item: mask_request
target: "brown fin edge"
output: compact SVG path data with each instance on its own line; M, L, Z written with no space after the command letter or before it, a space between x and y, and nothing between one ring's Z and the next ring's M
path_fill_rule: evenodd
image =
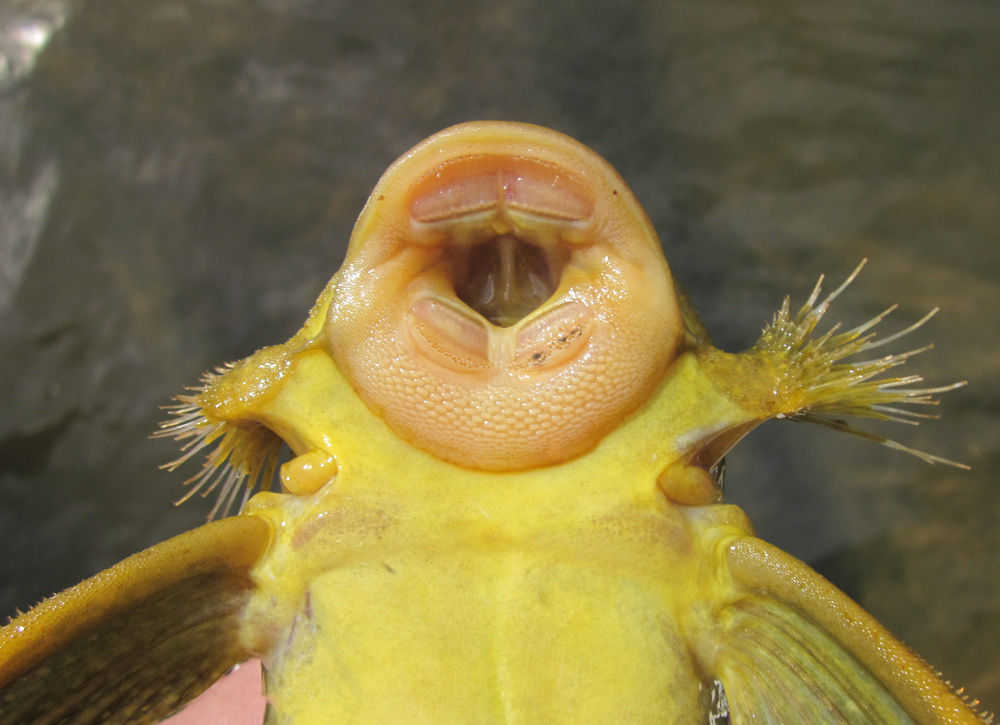
M0 724L34 722L152 723L160 720L200 693L236 664L249 657L239 641L239 618L252 589L249 572L270 541L270 526L262 519L249 515L225 519L198 528L151 547L46 600L0 628Z

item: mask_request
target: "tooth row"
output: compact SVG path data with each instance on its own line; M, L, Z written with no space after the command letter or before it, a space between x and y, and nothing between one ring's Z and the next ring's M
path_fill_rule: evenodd
M410 202L410 213L415 222L430 223L454 220L496 209L507 209L534 216L561 222L577 222L587 220L593 212L593 203L582 186L566 172L551 166L532 161L505 160L502 165L497 160L472 158L445 166L418 185Z
M489 329L481 317L475 317L462 310L432 298L419 298L410 307L410 328L416 347L424 356L453 371L468 373L480 372L490 367L550 369L573 359L588 342L593 326L593 313L584 305L574 300L560 304L530 322L512 339L496 329Z

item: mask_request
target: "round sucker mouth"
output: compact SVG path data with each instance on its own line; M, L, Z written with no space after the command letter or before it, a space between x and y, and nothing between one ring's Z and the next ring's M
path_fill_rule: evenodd
M454 246L449 249L452 265L454 290L459 299L494 325L501 327L509 327L524 318L543 304L553 295L559 284L564 260L558 250L549 250L521 240L510 234L502 234L488 241L472 246Z

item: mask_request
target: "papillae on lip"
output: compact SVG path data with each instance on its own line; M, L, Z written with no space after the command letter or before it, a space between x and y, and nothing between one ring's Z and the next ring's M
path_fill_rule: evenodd
M621 179L600 157L566 136L529 126L485 124L446 130L411 151L385 173L355 230L347 263L340 274L328 316L327 337L336 361L364 401L402 435L439 457L475 468L510 470L554 463L585 452L638 405L664 373L680 345L681 327L670 275L650 225Z

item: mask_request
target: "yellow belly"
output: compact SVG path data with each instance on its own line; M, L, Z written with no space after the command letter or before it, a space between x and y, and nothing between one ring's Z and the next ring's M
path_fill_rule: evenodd
M498 473L460 469L375 432L354 442L367 448L338 460L337 479L310 496L260 493L250 501L248 512L270 520L275 539L254 571L255 595L244 615L244 644L264 660L273 723L425 722L498 723L545 722L692 722L705 718L702 691L712 678L693 664L719 609L733 596L718 553L719 537L751 533L741 511L731 506L681 507L671 505L656 486L656 474L671 461L656 450L635 445L637 437L650 437L642 419L617 431L587 459L575 459L557 468ZM348 417L352 407L340 400L324 408Z
M562 556L520 552L458 552L445 556L427 556L415 551L333 570L317 577L307 589L282 658L271 665L267 687L280 722L435 722L485 723L566 722L664 722L664 713L672 713L678 722L690 721L699 708L699 683L662 582Z

